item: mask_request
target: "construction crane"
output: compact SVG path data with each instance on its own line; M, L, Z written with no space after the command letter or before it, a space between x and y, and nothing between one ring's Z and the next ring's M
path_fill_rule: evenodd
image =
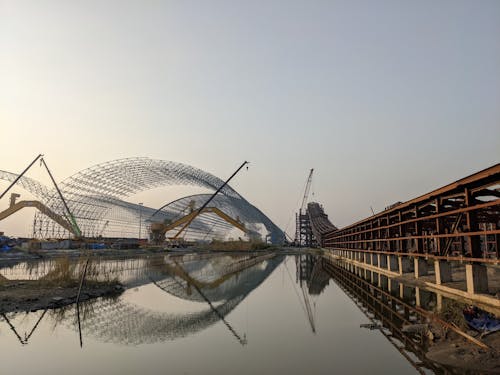
M34 164L38 159L45 168L68 214L64 216L69 223L72 229L71 232L78 238L82 236L82 233L73 214L69 208L53 176L44 159L44 154L39 154L17 177L0 196L0 199L13 187ZM20 202L17 206L14 204L17 197L15 196L11 196L11 206L6 213L9 217L9 209L16 211L23 207L34 206L38 208L42 212L50 217L60 224L62 224L56 220L54 215L50 214L48 208L44 206L39 202L33 201L26 203L28 201ZM67 229L69 228L62 225Z
M195 201L190 202L189 208L191 212L187 215L179 220L185 222L181 229L178 232L172 239L176 240L189 226L199 214L206 212L205 207L206 209L208 205L215 197L231 180L246 164L247 166L247 171L249 162L245 160L236 171L220 186L200 208L195 210ZM210 210L238 228L241 224L223 213L219 210L210 206L209 209ZM162 227L160 222L156 227L152 225L152 227L157 233L161 232L165 233ZM151 217L155 216L163 207L155 211ZM246 229L239 228L244 231Z
M308 197L310 189L312 182L312 178L314 170L315 169L311 168L310 171L306 184L303 198L300 210L299 212L301 213L304 212Z
M314 170L315 169L311 168L307 179L303 197L301 206L297 215L296 213L296 233L294 242L296 246L304 246L312 247L312 232L310 226L308 215L306 213L306 206L312 181L312 178Z

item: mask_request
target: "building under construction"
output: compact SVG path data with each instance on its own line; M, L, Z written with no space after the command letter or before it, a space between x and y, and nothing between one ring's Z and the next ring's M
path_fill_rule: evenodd
M184 228L180 237L187 241L207 241L213 238L225 239L229 236L245 238L256 238L267 239L273 243L282 243L285 235L268 217L218 177L197 168L184 164L168 161L145 158L127 158L107 162L90 167L56 184L52 188L25 175L0 170L0 179L11 183L15 193L11 197L10 206L0 214L0 221L25 207L33 207L37 209L33 222L33 237L41 239L54 238L97 238L101 237L147 239L151 230L161 226L160 235L166 238L175 237L186 222L186 217L200 208L212 197L212 193L190 195L166 203L161 207L148 207L140 203L132 203L133 196L141 192L156 188L177 185L197 186L213 192L221 188L219 193L210 201L210 205L189 222L189 228ZM37 198L34 200L22 201L22 189ZM42 155L39 156L26 170Z
M307 180L301 206L298 213L296 215L296 225L295 246L302 247L316 247L321 245L323 235L337 229L329 220L327 215L325 214L322 206L318 203L313 202L307 203L311 186L314 169L311 169Z

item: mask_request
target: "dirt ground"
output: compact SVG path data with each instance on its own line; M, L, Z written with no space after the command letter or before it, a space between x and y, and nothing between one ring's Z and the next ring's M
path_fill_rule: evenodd
M426 355L428 359L446 366L459 368L465 370L484 373L500 374L500 331L480 338L482 342L489 346L489 349L484 349L472 343L464 338L453 333L450 334L431 345ZM480 334L468 332L475 335L478 339Z
M33 311L58 308L75 303L78 291L78 285L62 286L56 286L48 284L44 284L37 281L4 281L0 281L0 313L28 311ZM93 282L84 285L80 297L80 301L85 301L94 298L105 296L119 296L123 291L122 287L118 282L97 283Z

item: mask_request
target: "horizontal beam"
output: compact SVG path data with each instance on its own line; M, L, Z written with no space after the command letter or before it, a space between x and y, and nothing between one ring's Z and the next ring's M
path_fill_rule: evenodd
M463 262L479 263L500 264L500 259L482 258L477 258L458 256L444 256L436 255L429 253L410 253L394 252L374 250L357 249L336 247L325 247L326 250L335 251L348 251L364 253L380 254L387 255L406 256L410 257L430 259L437 260L445 260Z

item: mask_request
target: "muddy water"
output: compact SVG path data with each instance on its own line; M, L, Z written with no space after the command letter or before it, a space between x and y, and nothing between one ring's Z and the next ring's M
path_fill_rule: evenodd
M404 319L418 323L419 317L394 303L394 313L369 308L373 301L366 294L371 288L357 289L356 279L314 257L263 255L233 256L192 256L158 257L94 262L90 277L102 280L120 280L126 291L116 298L99 298L79 304L78 313L74 304L62 308L19 313L8 313L0 318L0 374L7 374L166 374L369 374L446 373L443 366L425 359L428 344L422 335L400 333ZM0 269L0 274L11 280L38 279L50 273L54 265L49 262L23 263L11 268ZM436 298L430 294L422 297L430 310L434 307ZM412 290L404 290L400 297L411 305Z

